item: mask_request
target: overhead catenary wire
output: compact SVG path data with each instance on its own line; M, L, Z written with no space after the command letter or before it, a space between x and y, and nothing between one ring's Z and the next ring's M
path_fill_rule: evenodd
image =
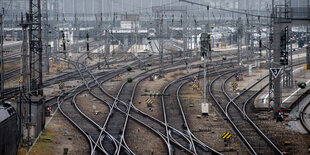
M232 10L223 8L215 7L209 5L203 4L200 3L187 0L178 0L181 2L189 3L189 4L202 6L213 9L222 11L234 13L247 15L250 16L258 17L263 18L279 18L286 19L286 18L280 17L274 17L267 15L262 15L251 13L249 13L249 10L244 10L240 9L236 10ZM294 19L292 18L288 18L289 19Z

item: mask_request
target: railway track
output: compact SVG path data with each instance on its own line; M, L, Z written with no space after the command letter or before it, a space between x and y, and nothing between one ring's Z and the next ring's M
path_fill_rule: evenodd
M96 133L94 133L95 131L95 129L93 129L85 128L85 126L79 125L74 122L84 122L85 120L83 121L81 116L84 116L88 120L94 125L95 123L89 120L86 115L83 114L76 106L75 100L77 93L73 98L73 102L75 106L76 110L73 112L69 112L72 114L78 115L79 113L79 116L75 117L78 119L74 121L75 120L69 119L74 116L68 116L70 115L66 114L64 110L62 108L64 108L60 106L61 110L62 109L61 112L74 124L84 133L86 133L86 137L90 137L88 136L94 137L90 139L90 141L94 141L92 140L99 137L95 137L98 132ZM86 82L88 81L84 79L84 75L81 75L82 78L83 76L84 86L85 84L88 88L89 90L89 87L93 87L88 85L91 85L91 82ZM65 109L74 109L71 104L71 107L65 107ZM89 129L91 133L92 133L94 134L90 135L87 134ZM93 77L95 80L93 80L95 84L96 80L94 77ZM61 103L57 105L62 105ZM62 104L67 105L69 104L64 104L64 103ZM79 69L80 75L81 73ZM96 144L98 143L93 143ZM93 149L92 152L94 151ZM92 142L91 144L93 144ZM98 148L100 148L99 146ZM85 131L86 130L88 131Z
M91 87L96 87L98 83L97 79L94 76L88 68L83 64L77 62L75 66L78 70L78 72L80 75L82 79L84 84L80 88L82 89L81 90L74 94L72 98L72 101L58 102L58 106L63 115L81 131L88 139L90 143L91 149L90 149L92 153L99 154L107 154L107 152L100 146L96 144L98 144L97 142L100 137L103 130L100 125L99 125L82 112L77 105L76 100L77 96L86 89L89 91ZM101 80L104 80L109 79L109 75L112 75L109 73L98 78ZM84 66L84 67L86 71L84 73L80 67L80 65ZM89 76L85 76L85 73L91 75Z
M271 154L283 154L278 147L274 145L274 144L261 130L251 119L247 114L247 106L254 101L255 97L265 89L269 85L267 84L264 85L257 91L254 92L250 90L268 77L267 75L258 80L254 83L245 89L238 95L232 95L226 91L226 85L228 80L234 76L234 72L230 72L224 73L213 80L210 85L208 90L212 98L218 106L220 110L225 116L236 132L252 154L258 154L265 153L264 151ZM298 62L292 66L302 65L305 62ZM214 92L218 93L216 96ZM260 138L254 138L260 136ZM216 90L222 90L220 91L215 91ZM267 147L267 149L264 148Z
M112 107L114 104L114 111L118 111L123 114L126 118L126 123L128 119L128 118L132 119L145 126L165 139L167 139L163 133L158 132L158 128L164 129L167 127L171 130L177 133L181 133L176 129L170 126L165 125L164 123L149 116L148 116L140 111L133 107L134 110L130 110L130 109L126 111L125 109L128 109L128 103L122 101L117 98L113 98L114 100ZM112 139L112 144L108 145L108 148L113 148L113 144L115 146L114 153L116 149L118 152L125 151L120 149L123 148L128 152L126 153L130 153L130 150L127 148L126 143L122 144L122 137L120 142L115 138L107 132L105 130L101 130L101 131L100 135L104 135L101 137L109 137L110 141L110 143ZM93 142L94 138L90 139L93 153L96 149L97 146L102 152L107 153L105 149L104 144L102 144L102 140L100 145L99 147L98 142ZM84 84L87 85L88 89L91 87L95 87L99 82L93 76L92 78L94 79L93 86L91 82L84 80ZM80 114L81 115L87 118L87 117L82 111L78 110L77 110ZM175 144L173 145L177 145L180 147L184 147L175 141L171 142ZM196 144L197 143L201 143L199 145L203 146L207 146L203 144L195 139ZM129 96L130 95L124 95L127 96L122 99L126 100ZM110 106L112 105L108 103L104 100L100 100L106 103ZM93 122L90 124L97 124L95 126L99 127L98 124ZM82 130L80 126L78 125L77 125L80 130ZM87 134L89 132L82 131L82 132ZM78 109L76 105L76 103L74 103L76 109ZM123 132L126 130L118 130ZM89 138L89 134L85 136ZM81 75L82 78L86 75ZM111 108L110 111L113 111L113 108ZM70 120L74 123L76 121ZM89 69L87 72L91 73L90 72ZM130 106L132 104L129 104L129 108ZM137 118L133 117L135 115ZM70 118L69 116L66 118ZM95 145L94 149L93 145ZM136 119L139 118L140 116L140 119ZM146 75L145 78L147 77ZM141 80L143 79L142 77ZM121 88L120 91L122 90ZM88 119L90 122L89 118ZM75 120L78 121L80 120ZM147 122L142 122L145 121ZM104 129L106 128L101 128ZM161 130L164 131L166 130Z
M224 115L225 115L237 134L238 134L240 138L247 147L250 153L255 154L283 154L269 139L246 115L243 109L243 104L249 99L254 99L254 93L249 90L264 79L264 77L260 80L256 82L237 96L232 97L232 94L229 94L226 90L227 81L234 76L237 71L232 72L228 72L221 75L214 79L211 83L209 88L209 92L211 96L221 110ZM217 91L214 90L221 90L221 92ZM214 95L216 91L216 95Z
M20 70L21 69L14 69L14 70L7 72L4 76L4 80L6 80L10 79L15 76L19 74Z
M129 113L131 109L132 102L134 95L134 90L135 90L138 83L142 80L146 78L151 75L153 71L146 71L140 74L139 74L134 77L134 82L131 83L125 82L122 84L116 96L117 97L113 97L103 89L103 91L110 99L114 99L113 104L109 104L110 108L111 106L110 112L103 127L104 128L121 144L126 145L126 143L124 139L125 131L127 124L129 116ZM108 147L110 144L109 139L112 139L111 138L104 136L103 140L101 142L102 145L106 147L103 148L109 148L108 152L111 154L114 153L124 153L125 150L121 147L117 146L113 147ZM154 70L158 69L157 67L156 69L152 69ZM131 150L130 152L126 152L128 153L132 152ZM147 72L152 72L150 73Z
M46 87L54 84L58 84L60 82L64 82L69 80L80 79L80 76L77 69L74 70L74 71L66 73L63 74L46 80L43 82L43 86ZM7 100L8 99L15 96L16 94L17 92L18 94L19 88L17 87L13 88L9 88L5 89L5 92L4 97L5 95ZM127 60L123 60L111 62L110 64L116 64L120 63L133 61L135 59L131 59ZM19 69L16 70L8 75L7 76L13 77L17 75L15 74L19 74ZM88 69L93 70L97 68L98 67L98 63L93 65L89 67L88 68ZM85 66L84 68L81 69L82 72L85 72L86 70ZM97 76L101 76L99 75L103 73L98 73L94 75ZM87 76L89 76L88 74Z
M307 121L307 116L308 118L310 114L308 113L307 115L306 111L309 107L310 109L310 103L309 103L303 107L300 111L299 115L300 121L302 125L309 135L310 135L310 128L309 123L305 122Z
M76 96L80 93L77 93L73 98L73 102L75 106L70 108L71 107L65 107L65 109L71 109L71 110L75 108L75 112L71 112L81 117L75 117L79 119L71 118L74 116L70 116L64 112L64 116L65 115L69 116L67 117L71 122L75 122L74 124L79 128L82 132L87 134L86 136L90 136L93 138L89 139L93 142L92 143L90 143L95 145L95 147L91 149L91 152L94 153L98 147L103 153L107 154L107 153L101 146L97 145L98 143L99 138L100 138L102 133L105 132L106 135L109 135L110 138L114 138L102 128L98 124L94 122L81 111L80 110L76 105L76 100L75 102ZM91 87L94 87L98 85L99 83L97 80L88 68L84 65L87 71L87 74L90 74L90 78L87 79L83 73L80 69L78 70L80 75L83 80L84 84L87 88L89 91ZM106 78L102 80L104 81L107 80L119 74L124 68L123 69L112 73L115 73L113 74L108 74L112 76L103 76ZM94 126L91 128L85 128L85 126L83 126L84 122L88 122L88 126L90 121L93 125L97 126L97 129L94 128ZM92 134L90 135L86 133L88 133L89 130ZM80 123L82 123L82 125L77 124L76 122ZM81 65L79 64L75 65L77 66ZM90 81L88 81L92 79L94 80ZM80 118L84 118L84 120L83 120ZM62 103L65 105L67 104ZM93 143L95 142L96 140L96 143ZM62 108L64 107L59 107Z
M197 138L193 135L187 123L186 117L183 109L179 94L180 94L180 89L193 77L191 76L186 76L186 78L181 78L172 82L165 87L162 93L165 94L174 94L171 96L162 96L162 102L164 111L166 118L167 124L171 125L173 127L183 134L181 135L177 132L169 132L169 137L179 142L182 146L187 147L194 154L220 154L220 153L210 147L209 147L204 144ZM221 73L221 71L217 72L215 72L221 68L217 68L210 71L209 76L215 76ZM183 150L173 149L173 154L179 154ZM182 136L186 134L186 137Z
M113 117L115 112L114 113L113 108L124 114L125 114L126 118L127 121L129 116L130 117L142 124L153 131L166 139L168 139L164 137L164 134L160 133L155 128L151 127L155 125L152 123L149 125L140 121L137 119L133 118L133 117L128 115L128 111L130 112L130 107L129 110L128 110L125 109L128 109L128 105L127 103L122 101L121 102L117 102L120 101L117 96L116 98L114 98L115 101L113 102L112 107L110 110L110 117L113 111ZM110 138L110 144L106 144L109 147L102 147L105 148L109 148L112 149L108 151L113 152L115 153L116 149L119 153L121 151L121 147L117 146L118 141L117 140L118 137L120 133L115 132L116 131L126 131L121 129L119 124L115 126L118 127L118 130L114 128L114 130L112 130L114 135L113 137L104 135L104 137L108 137L109 140ZM145 117L145 113L144 115L141 111L138 111L135 107L135 114L139 114L140 118L141 118ZM204 147L207 145L202 144L200 141L196 140L195 141L197 144L198 142L200 146ZM179 147L184 148L184 147L177 142L175 141L172 142ZM176 133L180 132L176 129L173 129L175 128L169 126L169 129L176 132ZM164 127L166 126L160 122L158 122L160 123L156 125L158 129L159 126ZM116 143L115 147L111 147L111 139L115 145ZM153 120L157 120L153 118L148 118L146 119ZM131 150L127 149L128 152L126 153L130 153L130 151ZM104 100L100 99L102 102L106 102ZM123 146L127 146L125 142ZM124 98L128 98L130 96L126 95L128 96ZM121 115L121 119L123 120L123 118ZM122 144L122 140L121 142L118 144ZM105 145L104 143L100 145ZM122 90L121 88L119 92ZM145 118L142 120L146 120ZM106 129L105 127L102 128ZM108 140L105 141L108 142ZM185 150L187 150L186 147ZM209 150L209 149L210 148L206 149ZM119 95L120 93L118 93L118 94ZM107 95L110 96L112 95ZM127 147L122 147L125 148Z
M101 130L100 131L100 126L98 127L96 123L90 119L85 115L83 113L78 107L77 109L76 99L77 95L81 93L84 89L85 87L88 88L91 82L92 81L88 81L88 79L83 77L83 73L79 67L80 65L78 61L75 65L82 79L83 79L84 85L76 89L72 92L72 95L67 95L65 99L61 100L59 98L57 99L58 107L61 113L73 124L81 131L88 140L90 144L90 149L92 153L94 151L99 153L105 151L101 148L97 146L97 149L93 150L93 146L99 137ZM79 59L82 58L81 56Z
M76 97L83 89L87 88L87 90L91 92L90 88L95 88L97 92L97 95L92 94L98 97L98 95L102 89L100 86L102 82L99 82L87 67L85 65L85 72L81 72L81 69L78 69L80 75L84 82L84 88L82 85L79 89L77 94L75 89L75 95L71 96L69 95L64 99L58 98L58 105L61 109L65 116L73 122L84 134L90 142L91 148L91 153L99 153L109 154L114 152L119 153L125 153L132 154L133 152L127 147L124 139L124 135L128 119L132 119L144 125L148 128L161 135L167 142L172 136L171 142L181 148L185 148L190 154L191 150L185 147L176 140L173 137L168 131L170 131L178 133L186 139L191 138L192 147L195 149L193 141L197 142L198 141L193 139L191 134L185 135L186 134L181 132L179 127L170 126L165 123L158 121L158 125L165 128L166 133L169 133L165 135L160 133L154 128L150 126L150 125L155 124L155 119L148 116L148 118L142 118L145 120L149 119L153 121L149 125L134 117L134 114L144 117L146 116L133 106L131 102L137 85L140 81L148 77L148 74L142 75L144 74L139 75L134 79L139 82L127 84L127 82L123 84L117 96L113 98L114 102L103 100L101 101L109 104L110 110L111 115L109 116L113 119L106 119L107 125L102 127L95 122L88 118L83 112L78 109L76 102ZM101 144L98 144L98 140L106 138L110 139L109 145L105 145L105 140L100 140ZM100 79L103 81L109 80L110 76ZM77 64L77 68L81 68L79 66L83 64ZM68 98L72 97L72 101L70 102ZM112 74L107 74L109 73L103 75L108 75L115 76ZM88 124L85 126L78 123ZM176 88L179 90L180 85ZM115 75L119 74L115 71ZM112 145L110 144L112 139ZM168 148L171 146L168 144ZM114 144L115 148L112 148ZM74 117L76 119L71 119ZM70 103L74 104L69 105Z
M131 118L160 136L167 145L167 148L171 147L169 146L171 145L167 143L168 141L167 140L170 136L169 134L167 137L166 132L166 128L168 128L171 132L173 134L178 133L180 137L181 136L185 137L185 139L191 138L190 137L190 135L186 135L175 128L166 124L167 123L162 122L147 114L139 110L131 104L129 104L133 106L132 111L130 111L130 115L126 115L130 118ZM175 147L181 148L185 150L189 153L196 154L194 153L193 153L188 149L180 144L180 143L173 139L171 141L172 145L177 146ZM208 151L212 151L217 152L209 148L204 144L202 144L199 140L195 139L195 143L201 147L205 147L204 149ZM126 102L121 102L125 105L126 105ZM123 111L123 113L124 114L126 114L127 113ZM117 110L122 111L118 108L115 109L119 109ZM140 79L143 80L143 79L144 78ZM116 99L116 98L117 97L113 98Z

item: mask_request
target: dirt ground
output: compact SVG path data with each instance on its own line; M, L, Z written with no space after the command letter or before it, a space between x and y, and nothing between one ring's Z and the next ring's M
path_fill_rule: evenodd
M130 149L138 155L162 155L167 154L167 147L163 141L159 137L159 136L154 133L153 133L148 129L139 124L132 120L129 120L128 125L125 136L125 140ZM134 138L130 136L134 135Z
M105 104L103 104L103 103L92 96L90 95L88 91L84 91L84 92L78 95L76 99L76 102L81 111L85 112L84 113L98 124L101 125L103 125L106 118L109 112L109 107Z
M88 141L86 141L86 138L65 118L64 118L62 114L58 111L50 122L46 127L44 132L42 134L37 142L29 154L32 155L46 155L63 154L65 148L68 148L68 154L70 155L83 154L90 154ZM25 153L24 149L22 147L18 154L19 155L24 155ZM47 118L47 122L49 119L51 118Z

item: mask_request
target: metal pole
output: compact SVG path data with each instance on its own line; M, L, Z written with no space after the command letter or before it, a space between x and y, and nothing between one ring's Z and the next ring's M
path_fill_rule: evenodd
M43 71L47 73L49 73L49 56L50 54L48 50L49 39L49 35L48 28L49 30L48 17L48 0L42 0L42 18L43 36L43 42L42 40L44 51L44 57L45 61L43 61Z
M273 68L281 68L280 61L281 56L280 41L281 30L282 30L281 24L275 24L274 27L274 45L273 43L274 51L274 63L272 64ZM281 99L282 95L282 90L280 82L281 82L281 73L278 77L274 78L273 82L274 90L274 113L275 115L275 111L280 110Z
M242 32L241 27L241 19L239 16L237 24L238 28L238 37L237 35L238 39L237 37L238 52L238 63L240 67L242 64L242 49L241 42L242 44L241 39L242 39L241 34L242 33L241 30Z
M1 97L0 95L1 102L3 102L2 98L3 100L4 86L4 61L3 52L4 54L3 47L3 37L4 39L3 34L3 20L4 8L2 8L3 12L2 10L2 14L0 14L0 20L1 24L0 22L1 30L1 39L0 37L1 43L1 87L0 85L1 89L1 94L0 92Z
M203 104L206 104L207 102L207 94L206 96L207 90L207 78L206 80L207 76L207 72L206 67L207 69L206 64L206 56L204 56L203 60L204 58L204 75L203 86L204 94L203 92L204 96L203 94L204 99L203 100Z
M160 45L159 51L160 49L159 53L160 51L160 77L161 77L165 76L163 74L163 41L161 37L163 37L162 33L163 27L163 16L161 16L160 25L159 30L160 28L160 40L159 47Z
M122 11L120 12L124 13L124 0L122 0Z

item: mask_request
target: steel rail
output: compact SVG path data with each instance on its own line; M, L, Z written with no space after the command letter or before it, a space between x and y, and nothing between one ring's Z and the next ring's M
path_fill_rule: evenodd
M233 122L221 105L212 92L212 88L215 82L216 81L222 77L223 76L227 74L233 73L234 72L238 72L238 70L233 70L235 71L231 71L221 74L223 75L220 75L211 81L211 83L209 87L209 93L212 98L217 105L220 109L222 112L226 117L232 126L233 128L250 151L250 152L255 154L255 150L253 148L241 132Z
M97 146L100 147L102 146L98 146L98 140L100 139L103 132L107 135L108 135L110 139L112 139L116 147L119 147L116 145L120 142L116 142L118 141L111 135L107 132L107 130L106 132L104 127L101 127L93 121L92 122L96 124L99 129L101 130L99 134L98 139L96 141L93 151L90 153L93 154ZM95 84L94 86L98 85L100 88L101 86L97 84L99 84L97 80L92 73L88 70L87 65L86 67L83 63L82 65L84 65L88 73L94 80L92 80L96 83ZM80 73L86 86L87 86L88 91L93 95L94 95L90 90L90 86L89 88L90 82L86 82L86 80L82 74ZM86 117L90 119L89 117L85 115L81 110L80 113L81 113ZM127 148L125 149L130 151L128 152L131 152L129 148ZM105 153L107 153L106 150ZM78 108L77 105L76 107ZM111 109L110 110L111 112Z
M266 78L268 75L265 76L257 81L251 85L238 95L236 97L232 98L229 96L225 89L225 86L227 82L233 75L224 80L224 81L222 85L222 91L225 95L229 101L227 105L226 106L225 111L226 109L226 114L232 121L232 118L228 110L231 105L231 104L243 115L243 119L245 119L249 122L254 129L256 131L257 131L260 136L264 139L266 143L272 147L272 149L276 151L276 153L281 154L283 153L271 142L271 141L255 124L255 123L248 119L246 119L246 114L235 102L235 100L241 96L256 85ZM256 154L256 152L255 150L249 142L250 141L246 140L249 145L251 145L250 149L252 153ZM244 137L246 139L243 135L242 138Z
M105 134L109 135L108 133L104 131L104 129L91 119L83 112L79 109L77 105L75 100L77 95L80 93L78 93L74 96L73 100L75 107L81 114L95 125L97 126L97 127L100 131L98 135L98 137L95 143L95 145L92 151L91 152L92 155L95 151L96 149L96 147L101 148L101 146L98 146L98 138L99 140L102 133L103 132L105 132ZM84 83L86 86L88 91L90 91L90 81L87 81L84 77L80 71L79 71ZM101 149L103 149L105 154L108 154L106 150L103 148ZM117 141L116 143L115 140L111 137L115 145L116 145ZM92 75L90 76L94 76L90 73L88 73ZM94 87L97 85L92 86ZM96 81L95 79L94 81Z
M165 123L160 121L160 120L157 119L149 115L144 113L145 112L140 111L135 107L134 106L135 111L134 109L135 113L136 113L140 115L142 114L143 116L148 117L153 120L157 122L158 123L159 123L164 126L165 126ZM199 141L195 139L195 143L196 142L203 147L208 147L200 141ZM176 129L170 126L168 126L170 130L172 130L178 132L182 135L183 133L180 132ZM209 147L207 148L210 150L213 150L209 148L211 147ZM183 136L185 136L184 134Z
M299 114L300 120L300 121L302 125L309 135L310 135L310 128L307 124L305 119L306 115L306 112L304 112L308 109L306 108L309 108L310 104L309 102L308 104L305 105L307 106L305 106L301 109Z
M97 124L95 123L90 119L83 113L80 111L81 110L77 108L75 101L76 95L79 93L75 94L73 98L73 103L74 101L75 106L79 112L81 114L92 123L95 125ZM79 126L77 126L78 124L75 123L69 116L64 113L63 113L70 121L74 123L74 125L75 125L81 130L84 130ZM87 84L82 74L80 69L78 68L79 73L80 73L84 80L84 84L88 87L89 81ZM104 153L104 150L103 149L99 147L99 149L101 149ZM59 106L60 108L62 112L63 112L60 105ZM93 147L91 151L92 152L94 151ZM92 143L90 143L91 147L92 147ZM91 141L96 144L93 140ZM81 131L84 133L87 133L83 131ZM75 66L77 67L76 64Z
M178 88L176 94L176 96L178 103L181 113L185 126L185 127L187 131L188 136L189 134L190 140L192 145L191 146L192 148L195 153L196 155L197 153L197 151L195 145L193 141L193 138L192 133L189 126L187 122L186 116L183 109L182 103L180 99L180 92L181 88L188 82L183 82Z
M161 98L164 115L164 119L166 124L169 124L167 117L166 111L167 109L165 102L165 98L163 95ZM176 80L175 80L171 82L167 85L166 86L162 91L162 94L165 94L168 88L176 84L181 81L182 81L183 78L181 78ZM190 150L194 152L191 153L196 154L197 154L196 149L194 147L192 147L193 148L195 149L190 149L192 148L190 147L193 146L194 146L193 139L192 141L191 135L187 135L189 136L189 139L186 138L187 142L189 142ZM168 134L173 140L174 138L176 142L177 141L171 134L170 129L169 131L167 126L166 125L166 129L169 134ZM178 87L177 89L177 93L178 91L180 87ZM181 117L183 112L183 110L181 113ZM183 124L185 123L183 119ZM171 121L170 123L172 123ZM177 100L177 97L176 98Z

